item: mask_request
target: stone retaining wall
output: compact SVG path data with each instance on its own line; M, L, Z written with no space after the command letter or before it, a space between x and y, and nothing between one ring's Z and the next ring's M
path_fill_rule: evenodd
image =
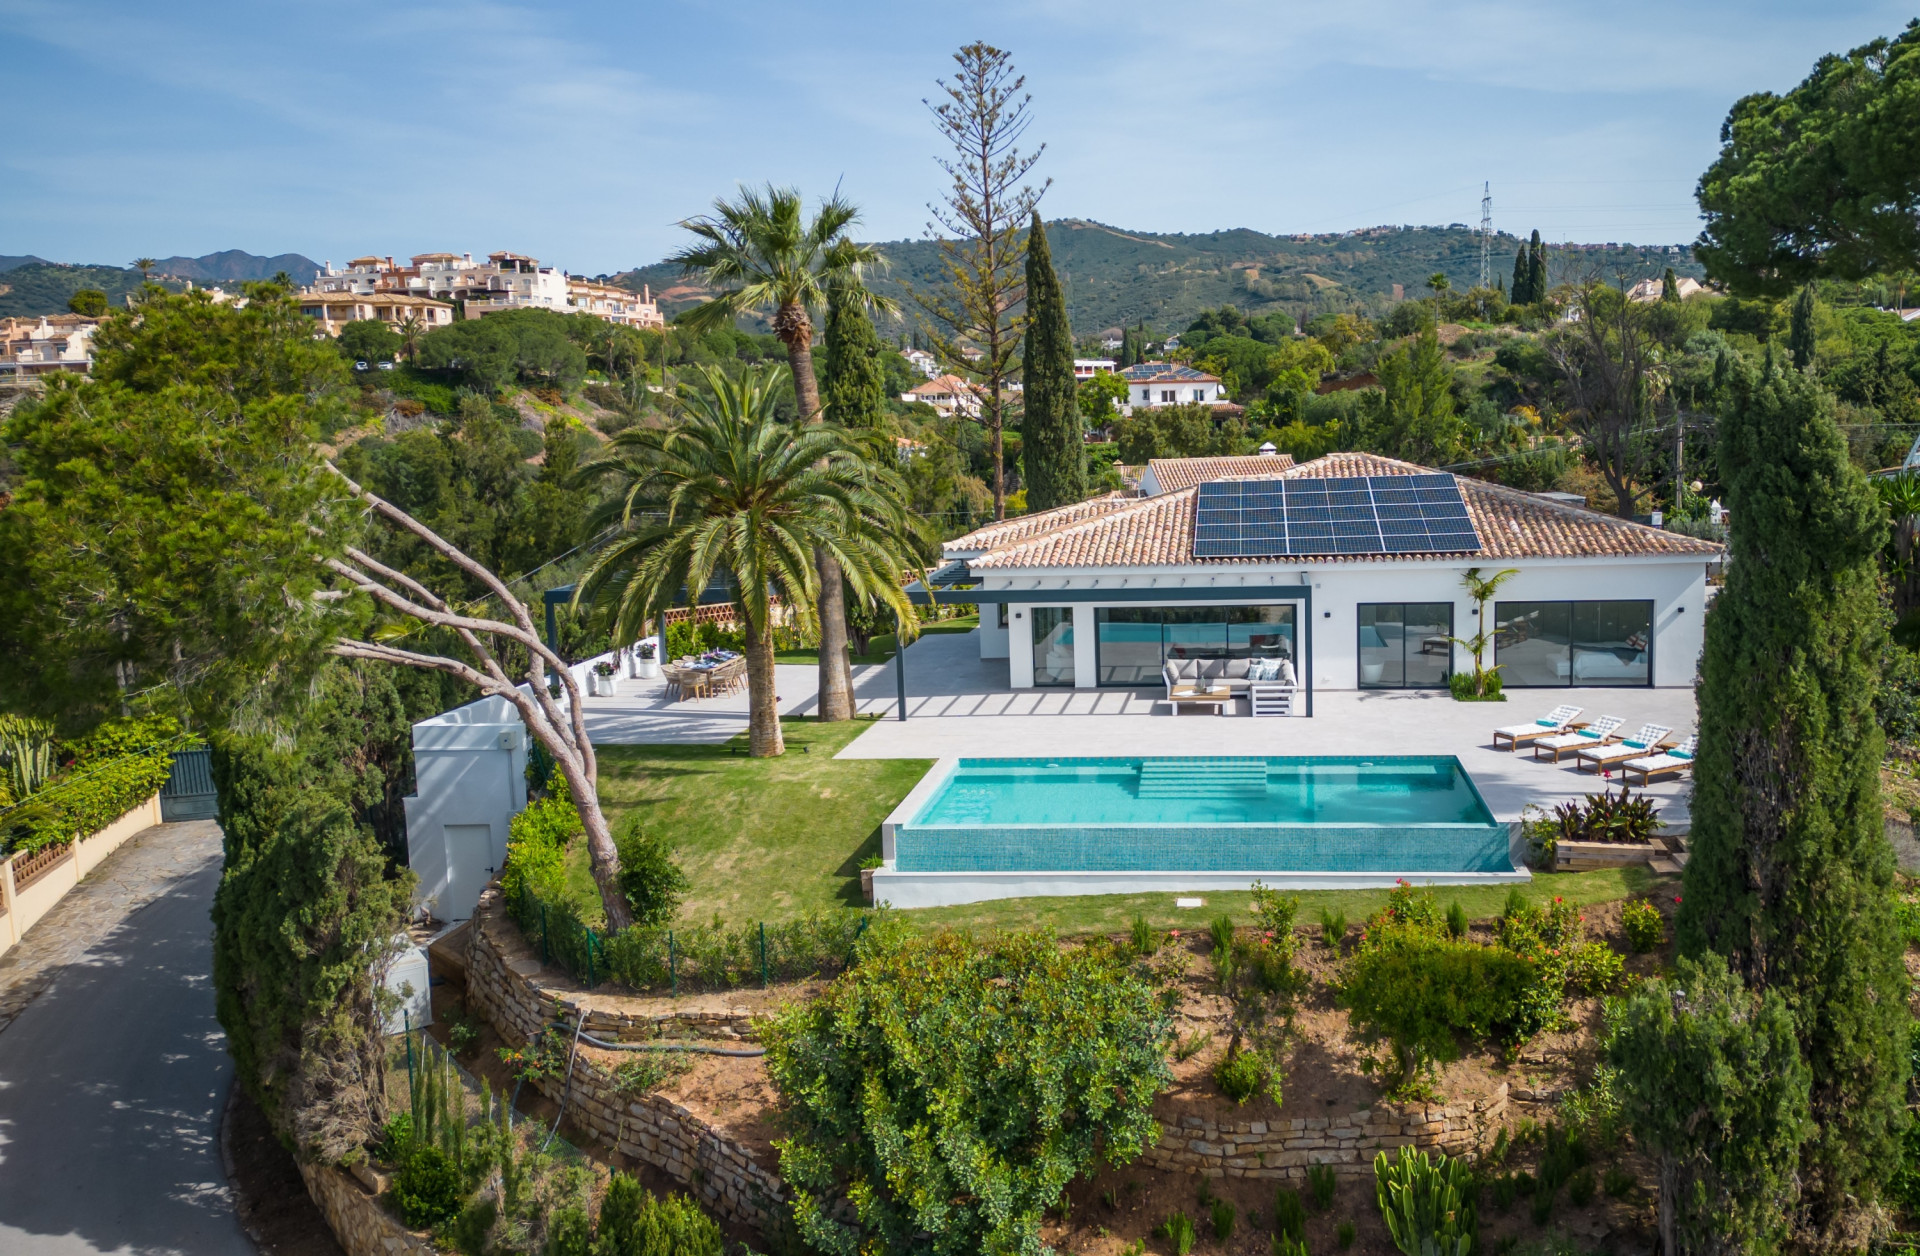
M1503 1081L1490 1099L1446 1105L1395 1105L1382 1102L1370 1109L1318 1118L1217 1123L1198 1116L1158 1111L1164 1132L1160 1143L1143 1158L1155 1168L1224 1176L1274 1179L1303 1178L1309 1165L1328 1164L1340 1175L1370 1175L1374 1154L1408 1144L1422 1150L1456 1154L1476 1148L1506 1117L1509 1089Z
M1156 1110L1164 1136L1142 1161L1155 1169L1217 1176L1277 1179L1304 1177L1308 1165L1329 1164L1341 1175L1367 1175L1375 1152L1404 1145L1456 1155L1488 1139L1507 1116L1509 1090L1504 1082L1489 1099L1444 1105L1398 1105L1381 1102L1368 1109L1316 1118L1221 1123L1186 1113L1164 1098ZM508 1040L520 1044L557 1020L571 1023L584 1004L589 1033L631 1039L660 1035L750 1042L758 1035L747 1009L688 1008L688 1002L589 993L542 969L490 888L473 916L468 955L468 999ZM627 1101L614 1093L609 1071L582 1055L568 1097L570 1108L610 1146L657 1167L695 1191L716 1213L757 1227L786 1192L769 1154L763 1162L746 1146L721 1134L686 1109L656 1094ZM538 1087L557 1102L561 1084L543 1080Z
M486 891L471 921L467 966L467 999L510 1043L523 1044L556 1020L571 1024L584 1005L587 1033L636 1041L648 1037L699 1038L738 1043L754 1038L754 1020L746 1008L688 1008L686 1002L600 995L551 981L500 906L497 888ZM571 1084L542 1079L534 1083L549 1099L566 1102L575 1119L625 1155L652 1165L686 1186L720 1217L758 1227L770 1220L769 1209L785 1196L774 1165L761 1163L750 1148L720 1133L685 1108L656 1093L632 1097L616 1094L610 1070L583 1054L575 1062Z
M431 1254L438 1250L428 1237L407 1230L402 1223L386 1212L367 1189L350 1174L333 1167L300 1163L299 1168L309 1192L347 1256L401 1256L406 1253Z

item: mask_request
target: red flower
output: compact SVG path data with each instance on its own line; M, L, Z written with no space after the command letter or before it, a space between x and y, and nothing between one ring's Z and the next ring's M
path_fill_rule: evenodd
M1680 904L1682 901L1681 896L1677 895L1672 899L1676 904Z
M1170 937L1175 938L1180 938L1180 932L1178 929L1170 930Z

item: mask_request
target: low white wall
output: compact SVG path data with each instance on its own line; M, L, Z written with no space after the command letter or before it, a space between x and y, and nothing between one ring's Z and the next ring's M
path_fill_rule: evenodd
M158 792L94 834L69 845L66 856L23 889L16 889L15 867L29 857L18 853L0 862L0 955L11 948L88 874L133 835L162 822Z

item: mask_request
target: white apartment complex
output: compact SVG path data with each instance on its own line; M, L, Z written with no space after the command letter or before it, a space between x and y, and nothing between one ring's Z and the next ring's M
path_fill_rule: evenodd
M306 296L397 294L460 305L468 319L510 309L543 308L562 313L584 312L611 322L643 328L662 328L666 324L648 290L638 294L610 285L570 277L557 267L541 266L537 258L499 250L478 263L470 253L430 253L411 256L403 266L392 257L371 255L352 259L343 270L326 265Z
M36 377L63 372L84 373L91 367L91 340L100 320L76 314L56 314L44 316L0 319L0 384L23 383Z
M1121 374L1128 387L1127 406L1155 408L1180 404L1229 405L1222 380L1218 377L1182 364L1165 362L1146 362L1125 369Z
M417 321L423 331L429 331L452 324L455 308L449 303L409 294L389 291L366 294L308 291L299 295L302 313L315 321L319 330L328 337L337 337L348 322L378 320L397 330L410 316Z

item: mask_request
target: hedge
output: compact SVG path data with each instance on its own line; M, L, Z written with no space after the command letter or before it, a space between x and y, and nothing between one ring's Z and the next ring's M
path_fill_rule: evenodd
M75 759L26 799L21 809L29 817L12 831L11 851L33 851L83 838L97 832L157 792L170 775L172 752L184 743L177 724L168 718L114 721L75 746Z

